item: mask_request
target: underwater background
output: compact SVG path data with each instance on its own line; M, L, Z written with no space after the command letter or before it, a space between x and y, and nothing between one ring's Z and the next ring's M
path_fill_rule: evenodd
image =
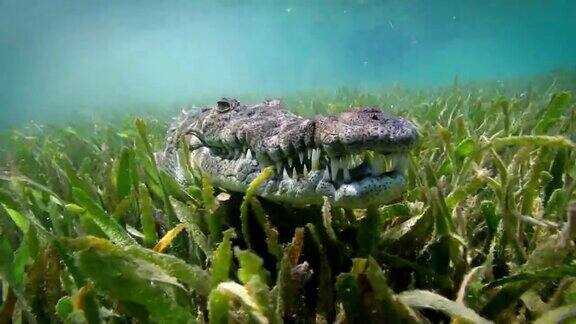
M211 102L220 97L250 95L256 100L298 91L333 90L340 87L357 88L373 88L396 83L410 87L443 86L457 77L462 81L493 80L517 80L548 72L554 69L575 67L576 58L576 2L568 0L538 1L422 1L131 1L1 0L0 8L0 126L17 125L32 119L41 122L77 119L84 115L104 115L111 111L176 108L181 105Z
M576 1L115 1L30 1L0 0L0 323L16 323L573 323L576 319L576 64ZM246 104L277 96L299 116L347 114L313 121L315 139L296 152L281 146L284 162L270 166L253 157L254 147L219 147L216 129L206 125L204 133L191 131L207 148L185 134L194 115L180 113L180 108L214 103L222 97L236 97ZM351 107L374 107L410 121L416 128L412 149L393 141L380 146L362 145L359 153L349 143ZM269 184L307 181L321 174L334 185L361 186L396 177L398 191L379 191L377 202L354 190L359 205L339 205L328 196L302 207L297 184L284 194L285 203L270 202L260 190ZM397 134L399 120L366 109L373 117L352 122L362 132L376 120ZM316 139L333 131L345 134L335 145L353 149L354 156L330 156L330 144ZM241 188L228 188L211 177L210 169L240 182ZM270 128L269 143L294 139ZM265 111L255 121L286 121ZM203 163L198 157L208 150L215 163ZM243 165L254 166L250 177L244 175ZM313 168L322 156L324 171ZM214 114L233 125L230 115ZM226 113L229 107L222 103L217 111ZM278 129L294 128L285 122Z

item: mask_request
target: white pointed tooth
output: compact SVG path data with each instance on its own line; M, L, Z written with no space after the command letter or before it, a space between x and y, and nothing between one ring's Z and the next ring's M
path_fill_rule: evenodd
M293 179L297 179L298 177L298 175L295 166L292 170L292 177Z
M320 150L318 149L314 149L312 153L311 165L311 169L314 170L319 170L320 168Z
M251 161L252 157L252 153L250 149L248 149L246 155L246 159L250 159Z
M292 167L293 163L293 159L292 157L288 157L287 160L289 167Z
M340 163L338 158L332 158L331 160L330 158L331 168L331 177L332 181L335 181L337 176Z
M303 175L306 176L308 175L308 169L306 164L304 164L303 169Z
M330 179L330 173L327 165L325 170L324 168L323 181L329 181Z
M283 169L283 173L282 174L283 176L283 180L287 180L291 178L289 176L286 169Z
M349 169L345 168L343 170L344 177L344 181L347 182L349 182L351 179L350 172L349 174Z
M310 160L311 160L313 151L313 149L309 148L307 150L307 159Z
M304 153L301 151L299 151L298 154L301 165L302 164L304 160Z

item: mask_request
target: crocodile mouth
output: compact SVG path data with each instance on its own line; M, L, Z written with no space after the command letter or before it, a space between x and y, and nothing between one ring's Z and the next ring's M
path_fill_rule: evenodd
M398 199L405 192L405 176L409 163L409 151L366 150L356 153L337 156L332 156L322 149L323 148L305 148L275 161L268 158L262 158L261 154L255 154L252 149L237 149L229 151L222 148L210 148L211 156L217 156L219 160L240 165L250 164L254 169L261 170L268 166L274 166L275 174L272 180L285 187L302 187L293 184L315 183L317 193L332 200L334 205L358 208L366 207L367 205L388 203ZM306 197L301 197L303 202L307 201Z
M297 180L308 175L312 171L318 171L323 172L323 180L332 184L337 188L343 185L350 184L371 178L385 177L397 173L403 174L405 172L408 160L408 153L398 152L385 154L368 151L358 154L353 154L336 157L331 157L327 154L323 153L321 149L316 148L306 150L306 153L300 151L297 158L289 158L283 161L277 161L275 167L278 176L281 176L283 180Z

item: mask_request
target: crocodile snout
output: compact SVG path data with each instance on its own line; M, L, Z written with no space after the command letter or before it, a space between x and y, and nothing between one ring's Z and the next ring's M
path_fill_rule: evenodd
M339 156L353 154L368 150L383 154L408 151L418 140L418 131L414 124L405 119L387 114L376 108L358 108L336 116L320 117L316 118L315 137L315 143L332 156Z

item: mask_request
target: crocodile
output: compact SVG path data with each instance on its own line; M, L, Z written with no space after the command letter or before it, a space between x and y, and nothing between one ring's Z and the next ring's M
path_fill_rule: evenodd
M309 119L297 115L285 109L280 100L268 100L255 105L245 105L234 99L222 98L215 106L195 111L184 111L169 127L166 147L161 155L162 164L181 180L184 168L178 149L182 136L189 149L191 162L202 175L208 177L214 186L233 192L246 192L250 183L269 165L275 172L257 190L257 195L273 202L295 206L322 205L327 197L332 206L354 209L360 209L387 204L399 200L404 194L406 187L405 173L409 162L409 153L419 138L417 127L408 120L387 114L377 108L369 107L355 108L336 116L319 116Z

